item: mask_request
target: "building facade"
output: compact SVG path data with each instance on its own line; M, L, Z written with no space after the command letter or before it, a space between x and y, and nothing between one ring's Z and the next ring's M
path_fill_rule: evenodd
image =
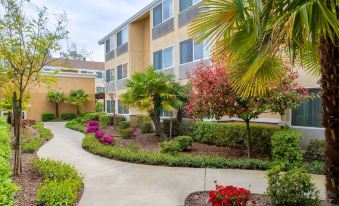
M106 112L110 113L114 112L129 117L141 112L133 108L127 108L122 105L119 100L119 95L126 91L124 83L134 72L143 71L149 65L153 65L155 70L174 75L177 82L185 82L187 78L187 74L193 71L195 65L203 61L209 63L210 52L205 43L197 44L193 40L189 35L189 24L199 12L201 4L201 0L155 0L108 34L97 43L104 45L105 55L105 64L107 88L116 92L116 98L113 103L106 96ZM283 117L284 122L305 132L311 131L315 138L322 137L323 130L321 127L321 101L317 99L303 104L296 111L289 111L287 116ZM301 78L299 80L302 85L308 88L313 92L319 92L318 77L314 77L300 69ZM279 124L282 120L280 116L274 114L266 113L256 120L258 122Z

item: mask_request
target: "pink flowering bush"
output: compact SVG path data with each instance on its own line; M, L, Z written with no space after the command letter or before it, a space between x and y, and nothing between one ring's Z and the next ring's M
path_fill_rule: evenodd
M88 120L88 126L95 126L99 127L99 122L94 120L90 120L89 122Z
M99 130L99 127L97 126L88 126L86 130L86 133L94 133Z
M107 135L107 136L102 137L100 140L101 143L105 145L115 144L116 141L116 137L115 137L111 135Z
M96 139L100 139L104 137L104 132L99 130L95 132L94 135Z

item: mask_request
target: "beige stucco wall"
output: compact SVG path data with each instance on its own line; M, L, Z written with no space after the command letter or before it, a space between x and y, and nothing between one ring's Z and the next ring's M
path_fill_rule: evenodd
M30 106L27 112L27 118L30 119L40 121L42 113L48 112L55 113L55 108L54 104L47 102L47 94L49 90L55 90L59 91L64 92L67 97L71 90L78 89L83 89L89 96L90 100L84 106L83 111L95 111L95 77L88 78L86 77L62 77L58 76L60 77L56 77L57 81L56 85L48 87L46 86L39 86L33 89L31 93ZM75 112L75 108L67 103L61 103L59 107L59 114L67 112Z

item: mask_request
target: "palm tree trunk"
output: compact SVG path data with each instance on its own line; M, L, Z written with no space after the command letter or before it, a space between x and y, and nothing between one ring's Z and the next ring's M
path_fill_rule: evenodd
M80 117L80 107L78 105L76 108L77 117Z
M162 138L166 138L166 136L161 127L160 117L154 109L153 109L149 111L149 114L151 118L155 128L155 132L156 136L158 136Z
M56 117L58 121L59 119L59 104L57 103L55 103Z
M321 78L321 84L323 92L322 96L323 106L323 126L325 127L326 147L326 180L327 198L329 203L339 204L339 45L339 39L335 36L335 44L323 38L320 45L320 52L322 73Z

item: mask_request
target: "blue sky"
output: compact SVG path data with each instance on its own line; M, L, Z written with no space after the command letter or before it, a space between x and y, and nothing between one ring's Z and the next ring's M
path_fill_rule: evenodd
M104 50L103 46L99 46L96 42L103 37L153 0L31 0L32 5L41 7L42 5L47 7L51 18L53 18L53 14L58 13L66 12L69 19L68 30L70 33L69 38L69 42L75 42L78 46L79 49L85 49L91 53L89 60L100 61L104 61Z

